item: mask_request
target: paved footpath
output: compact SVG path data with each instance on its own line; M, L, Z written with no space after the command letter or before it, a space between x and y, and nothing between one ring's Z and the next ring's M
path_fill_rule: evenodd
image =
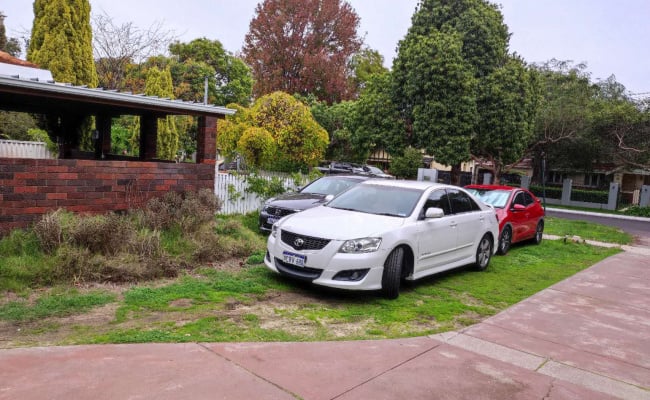
M126 399L421 399L634 399L650 399L650 249L632 249L609 258L475 325L461 331L401 340L302 343L220 343L109 345L10 349L0 351L0 399L72 399L79 400Z

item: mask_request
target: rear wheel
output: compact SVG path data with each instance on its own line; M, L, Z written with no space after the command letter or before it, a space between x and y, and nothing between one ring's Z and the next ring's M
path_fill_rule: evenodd
M506 226L503 230L500 237L499 244L498 253L502 255L504 255L508 252L512 242L512 231L510 227Z
M492 245L493 245L491 237L486 233L482 238L477 248L475 266L477 270L482 271L486 269L489 264L491 258L492 252Z
M544 222L543 220L540 220L537 225L535 235L533 239L533 243L537 245L541 243L543 238Z
M385 262L382 278L382 285L381 291L384 296L389 299L395 299L399 296L399 292L404 254L404 250L401 248L397 248L392 251Z

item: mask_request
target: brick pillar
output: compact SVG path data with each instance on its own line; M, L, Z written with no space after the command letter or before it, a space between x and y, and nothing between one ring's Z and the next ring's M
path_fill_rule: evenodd
M217 118L215 117L200 116L198 120L197 145L197 158L196 160L197 164L209 164L214 165L216 162L216 148L217 126Z
M106 115L97 115L95 121L96 129L98 133L98 140L94 143L95 147L95 159L105 158L106 155L110 153L111 149L111 118Z
M148 115L144 115L140 117L140 151L139 156L140 160L148 160L155 159L157 155L157 117L150 114Z

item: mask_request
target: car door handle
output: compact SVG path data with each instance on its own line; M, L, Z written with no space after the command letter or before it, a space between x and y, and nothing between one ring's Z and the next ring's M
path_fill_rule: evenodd
M457 225L457 223L455 222L451 222L449 225L450 227L455 228Z

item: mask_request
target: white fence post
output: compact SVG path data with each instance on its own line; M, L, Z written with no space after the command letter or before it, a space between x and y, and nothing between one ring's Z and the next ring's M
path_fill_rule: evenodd
M248 186L245 180L245 176L217 172L215 175L215 194L221 200L222 204L221 214L229 215L234 214L245 214L259 210L264 200L260 198L254 193L245 192ZM284 174L267 172L260 172L257 176L270 180L274 177L279 177L283 179L284 188L295 189L295 185L292 178L288 174ZM236 198L230 199L229 187L232 187L234 192L237 193Z

